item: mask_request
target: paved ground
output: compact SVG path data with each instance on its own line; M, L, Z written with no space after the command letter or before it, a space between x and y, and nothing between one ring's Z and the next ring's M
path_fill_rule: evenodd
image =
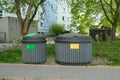
M22 64L0 64L0 77L18 77L35 78L58 78L64 80L62 79L67 80L71 79L84 80L120 80L120 67L116 67L102 66L88 66L90 67L84 66L70 66L54 65L56 66L52 65L51 66L47 65L38 65Z

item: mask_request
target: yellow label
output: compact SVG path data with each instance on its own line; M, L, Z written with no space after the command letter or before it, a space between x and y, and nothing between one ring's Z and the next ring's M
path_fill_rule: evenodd
M70 43L70 49L79 49L80 45L76 43L72 43L71 45Z

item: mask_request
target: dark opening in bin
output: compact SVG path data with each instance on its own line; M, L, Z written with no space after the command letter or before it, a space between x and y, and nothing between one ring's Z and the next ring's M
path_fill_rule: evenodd
M27 36L23 37L22 44L22 54L23 62L26 63L36 64L45 62L46 60L46 51L45 53L46 47L45 49L46 45L45 43L46 43L45 37L44 37L37 35L33 35L31 36Z
M55 42L56 42L55 45L55 61L60 64L82 64L91 62L92 58L92 40L90 36L83 35L77 34L65 34L57 36Z

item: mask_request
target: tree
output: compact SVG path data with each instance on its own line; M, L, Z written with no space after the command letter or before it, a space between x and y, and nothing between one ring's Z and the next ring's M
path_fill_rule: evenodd
M98 1L96 0L66 0L68 1L68 5L69 3L71 7L72 18L72 22L71 26L74 27L75 27L81 31L79 32L84 32L86 29L87 28L91 27L97 20L96 16L98 16L101 9L97 7L99 7L100 6Z
M20 27L21 36L26 35L28 32L31 24L36 14L39 7L39 6L43 7L43 2L44 4L45 0L10 0L12 1L7 0L3 0L4 4L8 7L6 8L10 8L8 10L12 11L16 11L16 15L17 15ZM23 14L25 15L23 18L22 13L22 12L26 12ZM11 3L11 4L8 3L12 2Z
M97 20L97 15L98 17L100 13L103 16L100 18L103 18L103 20L107 20L107 23L112 26L111 40L114 41L116 36L115 37L116 33L116 29L119 27L118 24L120 24L120 0L68 0L68 2L71 6L72 20L73 18L72 22L72 26L76 26L81 28L79 29L86 29L84 28L92 25L93 25L96 20ZM82 27L79 25L84 25L85 27L82 26ZM82 12L82 16L81 14Z
M112 30L111 37L112 41L114 41L116 36L116 31L117 27L120 22L120 0L100 0L100 3L105 16L106 16L106 18L112 26Z
M75 27L81 32L79 33L83 33L87 30L85 29L88 29L95 24L98 20L97 21L97 16L99 16L101 8L100 10L100 8L99 1L97 0L66 0L68 1L68 5L69 3L71 7L72 18L71 23L72 21L71 27Z

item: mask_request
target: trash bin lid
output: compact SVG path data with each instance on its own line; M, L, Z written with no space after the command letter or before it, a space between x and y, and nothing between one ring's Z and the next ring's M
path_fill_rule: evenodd
M37 34L35 33L30 33L25 36L35 36Z
M29 35L31 36L24 36L22 40L22 43L33 43L46 42L46 41L45 37L38 35L31 35L33 36Z
M73 33L70 33L66 34L60 35L56 37L55 42L92 42L92 38L89 36L81 34Z

